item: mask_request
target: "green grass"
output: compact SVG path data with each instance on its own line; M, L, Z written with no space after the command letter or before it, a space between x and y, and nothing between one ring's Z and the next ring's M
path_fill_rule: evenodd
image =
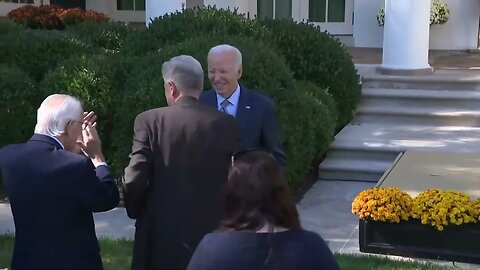
M415 270L433 270L462 269L457 267L449 267L428 263L399 261L373 256L337 255L335 256L342 270ZM101 254L105 270L115 270L130 269L132 256L133 242L122 239L114 239L100 238ZM13 235L0 235L0 269L6 268L10 266L10 262L13 245Z
M132 258L133 242L123 239L114 239L100 238L101 254L102 259L104 267L107 270L111 269L116 270L130 269L130 266ZM14 240L13 235L0 235L0 269L10 267L10 262L12 254Z
M406 261L402 261L394 260L382 257L370 255L362 255L358 256L352 255L342 255L336 254L335 257L341 269L350 270L348 269L363 270L429 270L442 270L453 269L460 270L464 268L449 266L441 266L437 264L429 263L416 262Z

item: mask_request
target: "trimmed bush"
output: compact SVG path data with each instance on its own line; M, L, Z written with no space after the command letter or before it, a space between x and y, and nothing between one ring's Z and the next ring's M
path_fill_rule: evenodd
M71 37L62 32L41 30L28 30L18 33L12 32L2 37L3 41L0 45L0 51L8 51L3 61L9 64L18 66L36 81L40 81L47 72L55 68L59 62L64 60L72 56L93 53L92 49L88 47L77 39Z
M321 32L319 28L305 23L297 23L290 20L250 20L239 14L225 10L208 7L201 10L194 10L190 9L163 16L153 20L149 28L142 34L141 43L137 40L128 46L133 55L162 50L165 46L182 42L201 33L216 36L234 35L240 37L249 37L260 40L283 55L294 74L295 80L310 81L316 84L322 89L326 88L334 98L338 113L338 119L337 129L341 128L351 120L361 95L361 87L359 83L359 77L350 57L341 43L326 33Z
M291 73L282 56L279 55L267 45L249 38L223 36L205 36L193 39L160 50L160 54L165 61L176 55L187 54L191 55L200 61L203 67L207 67L207 55L210 48L220 43L228 43L239 48L243 54L243 76L240 82L245 87L254 89L272 98L276 104L277 116L287 154L287 179L290 185L300 184L304 178L315 155L322 154L317 152L321 145L328 145L332 138L333 129L329 128L329 122L334 127L334 119L329 119L327 124L317 120L318 118L323 119L321 114L327 114L328 110L323 106L316 106L317 102L300 89L295 89L295 83ZM325 136L318 136L321 132ZM323 138L327 138L322 143Z
M62 63L58 68L46 75L41 85L42 92L44 97L53 93L64 93L77 97L83 102L85 111L93 110L98 116L98 129L102 140L103 150L116 178L120 177L129 160L128 156L131 150L133 134L133 123L137 114L149 109L166 105L163 88L163 80L161 76L161 62L157 56L134 57L126 58L116 55L85 57L74 57Z
M296 88L300 91L303 91L318 103L320 103L328 109L328 113L334 121L337 124L338 113L334 99L327 89L323 89L311 82L307 81L297 81L296 84L297 84Z
M8 67L4 65L0 65L0 118L3 122L0 126L0 148L8 144L23 142L32 136L36 121L36 110L40 104L38 101L39 96L31 79L20 69L13 67Z
M273 33L276 33L272 37L276 45L281 51L294 74L295 79L311 81L322 88L326 88L333 97L337 105L338 117L337 130L348 124L352 118L357 105L360 101L361 91L360 79L348 53L340 42L327 34L320 31L320 28L304 23L298 23L287 20L264 20L266 21L259 21Z
M149 55L141 57L124 57L117 67L116 75L118 78L116 81L121 94L112 108L113 124L109 139L112 149L111 156L108 157L111 161L111 167L117 176L122 175L124 168L128 165L129 159L129 155L132 149L133 127L135 118L141 112L154 108L167 106L165 98L161 69L163 62L158 55Z
M270 33L253 20L248 19L235 11L233 12L208 6L202 9L187 9L155 18L151 23L149 27L143 34L143 38L144 42L139 43L134 40L131 49L134 54L156 51L167 45L172 45L200 35L226 35L250 37L262 37Z
M87 44L93 47L103 49L110 52L118 52L122 50L127 39L137 39L138 31L133 27L125 23L115 22L97 23L88 21L66 27L66 31Z
M315 133L312 139L316 145L314 149L314 158L319 157L323 154L326 153L333 139L336 126L336 107L332 96L324 89L319 88L318 86L310 82L302 81L296 81L295 84L296 93L304 93L302 98L305 99L303 106L309 106L314 107L315 126L314 129Z
M13 32L18 32L26 30L27 29L23 26L7 20L0 20L0 36L3 35Z

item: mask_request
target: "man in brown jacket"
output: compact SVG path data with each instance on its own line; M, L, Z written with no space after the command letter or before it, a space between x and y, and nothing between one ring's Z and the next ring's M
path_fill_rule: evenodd
M229 115L199 103L198 99L202 91L204 74L200 63L194 57L181 55L173 58L162 65L165 93L169 107L153 109L139 114L135 119L133 145L129 165L125 170L123 185L124 200L128 216L136 220L136 229L132 269L185 269L196 246L205 234L216 229L222 216L223 204L222 188L227 180L232 153L240 149L239 131L235 119Z

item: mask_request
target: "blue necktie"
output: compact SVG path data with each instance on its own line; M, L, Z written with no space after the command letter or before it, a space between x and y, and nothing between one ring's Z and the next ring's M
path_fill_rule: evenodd
M226 99L222 101L220 105L220 111L224 112L225 113L229 114L229 113L226 108L227 108L227 106L231 103Z

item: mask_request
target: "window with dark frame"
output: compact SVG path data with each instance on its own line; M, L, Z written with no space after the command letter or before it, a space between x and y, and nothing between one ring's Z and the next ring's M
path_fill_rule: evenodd
M122 10L141 11L145 11L145 1L147 0L117 0L117 10Z

